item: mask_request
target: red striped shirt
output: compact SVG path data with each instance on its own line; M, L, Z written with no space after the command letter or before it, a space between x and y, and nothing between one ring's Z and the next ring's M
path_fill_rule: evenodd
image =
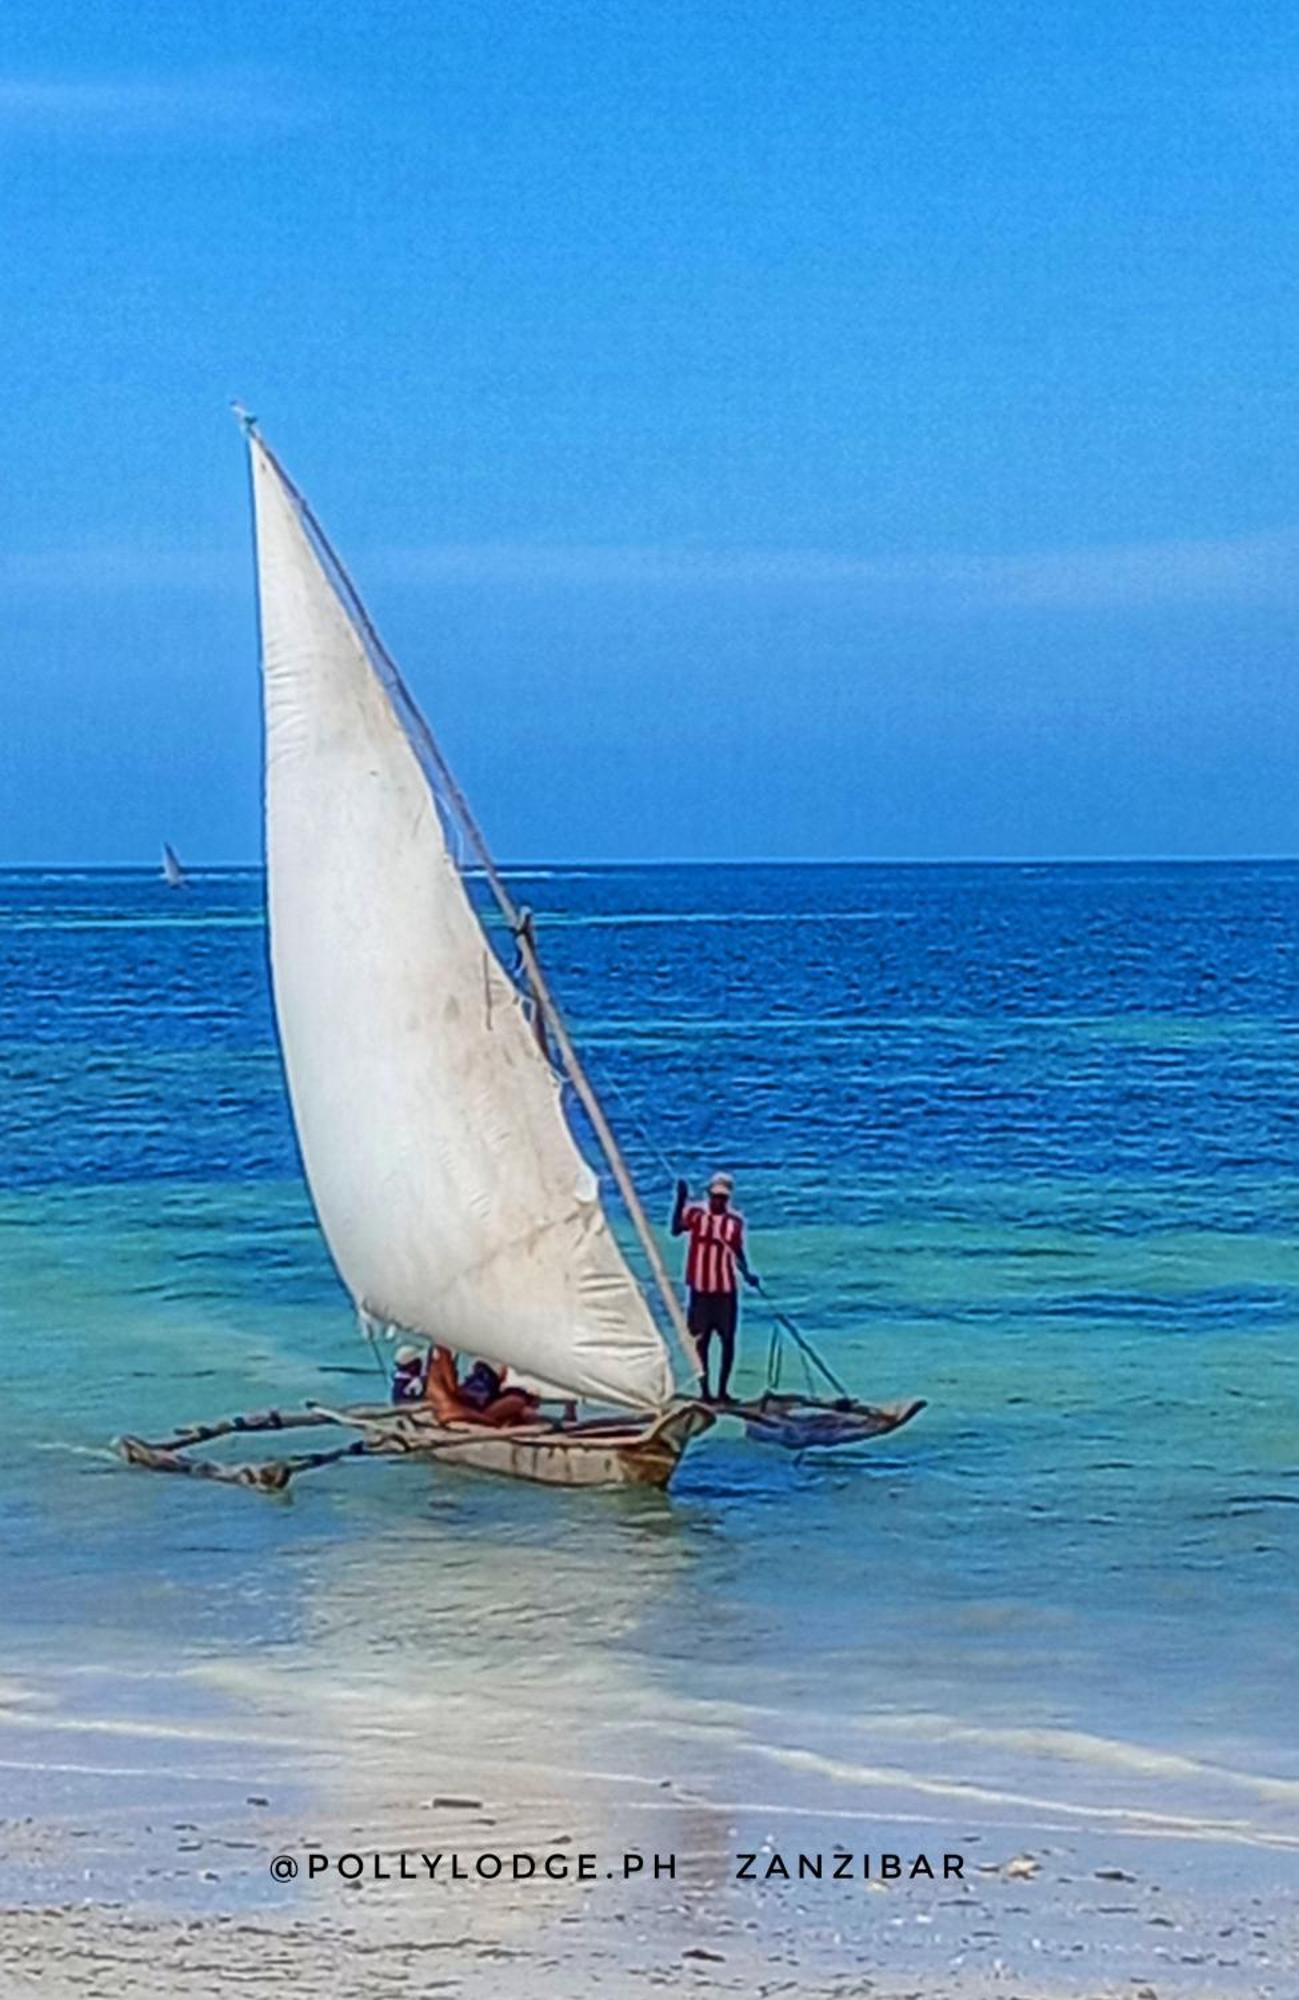
M734 1293L736 1289L736 1257L743 1252L743 1219L733 1211L717 1213L696 1204L687 1207L682 1214L682 1222L690 1237L686 1271L686 1283L692 1290L707 1293Z

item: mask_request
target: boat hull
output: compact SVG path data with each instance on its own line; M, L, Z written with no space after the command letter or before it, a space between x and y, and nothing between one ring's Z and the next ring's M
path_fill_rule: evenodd
M300 1412L267 1411L186 1427L159 1444L128 1436L116 1439L116 1449L128 1464L145 1469L221 1481L273 1493L283 1492L297 1473L353 1457L418 1457L427 1461L550 1485L591 1488L666 1487L687 1444L715 1422L713 1410L698 1402L681 1402L638 1424L626 1419L602 1419L564 1426L538 1422L502 1429L466 1424L443 1424L423 1407L358 1406L337 1410L314 1406ZM279 1433L322 1426L356 1433L350 1444L243 1464L190 1455L195 1445L239 1435Z
M371 1449L385 1454L426 1456L446 1465L551 1485L588 1488L667 1487L687 1444L713 1424L714 1413L699 1403L678 1404L647 1423L602 1422L534 1433L439 1425L421 1414L392 1413L372 1420L358 1411L353 1419L371 1435Z

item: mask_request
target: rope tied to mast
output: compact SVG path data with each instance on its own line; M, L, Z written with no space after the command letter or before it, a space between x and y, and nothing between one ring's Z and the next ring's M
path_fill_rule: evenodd
M510 927L516 946L516 957L513 973L515 984L525 986L524 1002L538 1047L547 1064L554 1068L546 1027L545 1009L529 973L529 953L534 962L536 958L535 924L532 909L523 905L518 912L518 921Z

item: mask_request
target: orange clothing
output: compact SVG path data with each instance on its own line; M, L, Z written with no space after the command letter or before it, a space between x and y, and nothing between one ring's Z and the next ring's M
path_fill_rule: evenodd
M460 1398L454 1357L450 1351L435 1345L430 1351L424 1387L424 1399L440 1422L459 1422L474 1414Z
M487 1427L505 1427L524 1420L538 1409L537 1399L521 1391L505 1391L483 1410L461 1397L454 1355L439 1345L430 1350L423 1397L437 1419L442 1423L472 1424Z

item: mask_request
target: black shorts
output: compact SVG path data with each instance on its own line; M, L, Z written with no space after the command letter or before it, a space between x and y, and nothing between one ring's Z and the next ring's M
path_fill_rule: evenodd
M725 1338L733 1338L736 1330L738 1310L738 1292L702 1292L691 1289L689 1293L687 1315L688 1329L698 1340L717 1334Z

